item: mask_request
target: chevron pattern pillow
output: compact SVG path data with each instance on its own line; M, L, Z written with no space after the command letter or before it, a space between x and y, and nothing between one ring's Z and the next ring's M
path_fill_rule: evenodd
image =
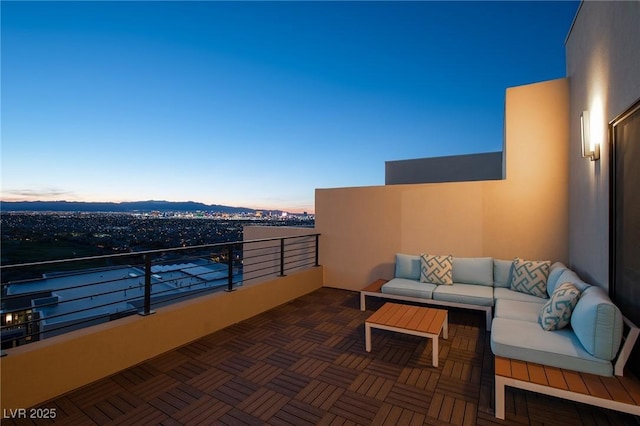
M550 299L541 309L539 314L538 321L542 328L548 331L561 329L570 323L571 317L573 310L577 304L580 295L580 291L572 283L566 282L557 287L552 294Z
M421 270L420 281L440 285L442 284L447 285L453 284L452 275L452 269L453 259L451 255L443 256L422 254L420 255L421 263Z
M510 289L520 292L543 298L547 298L546 286L550 268L550 261L528 261L517 258L515 258L513 265L513 274Z

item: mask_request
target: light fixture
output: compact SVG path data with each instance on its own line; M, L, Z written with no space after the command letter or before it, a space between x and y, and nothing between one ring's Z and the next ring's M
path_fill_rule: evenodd
M582 158L590 158L591 161L599 160L600 156L600 151L599 144L594 143L591 133L591 126L589 114L589 111L583 111L580 117L581 123Z

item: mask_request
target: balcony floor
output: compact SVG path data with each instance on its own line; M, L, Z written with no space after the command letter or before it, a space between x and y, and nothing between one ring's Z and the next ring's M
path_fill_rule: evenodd
M92 425L114 424L123 425L158 424L167 425L228 424L317 425L387 424L391 425L500 424L563 425L572 424L605 425L639 424L635 417L519 390L507 389L507 421L500 421L493 416L493 361L482 313L450 309L448 340L441 340L439 368L431 367L431 342L417 337L373 329L372 352L366 353L364 346L364 321L383 302L370 300L367 312L360 312L358 293L324 288L287 304L205 337L197 341L41 405L58 410L57 424Z

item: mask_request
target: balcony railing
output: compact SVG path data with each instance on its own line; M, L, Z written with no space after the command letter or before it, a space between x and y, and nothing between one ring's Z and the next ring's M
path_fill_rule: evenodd
M151 315L154 309L173 303L221 291L231 291L248 282L256 282L318 265L319 234L301 235L240 241L111 255L58 260L0 266L2 299L2 309L0 313L0 328L3 349L25 344L93 325L114 320L134 314Z

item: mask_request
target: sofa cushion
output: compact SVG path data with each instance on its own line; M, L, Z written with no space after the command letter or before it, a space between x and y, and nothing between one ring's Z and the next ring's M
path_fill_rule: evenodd
M438 285L442 284L449 285L453 283L452 276L452 255L442 256L438 255L420 254L421 262L421 273L420 280L421 282L437 284Z
M417 255L411 255L398 253L396 254L395 271L395 277L398 278L412 279L417 281L420 280L420 257Z
M542 299L538 298L540 302L536 303L536 302L502 299L496 300L494 314L495 317L514 319L522 321L537 323L540 310L544 304Z
M581 292L585 291L590 285L581 280L575 272L567 268L565 268L559 276L556 283L561 283L568 282L572 284ZM553 291L551 289L550 295ZM548 282L551 280L549 278ZM551 279L551 273L550 276Z
M549 275L547 281L547 293L550 297L559 283L568 282L566 281L559 281L560 276L566 271L570 271L562 262L556 262L551 265L549 272Z
M434 289L432 297L435 300L483 306L493 306L493 288L491 287L471 284L455 283L452 285L438 286Z
M515 258L513 268L513 274L510 289L532 295L545 298L547 297L546 286L550 265L550 261L529 261L518 258Z
M381 288L381 292L387 294L427 299L431 299L433 290L436 288L436 285L429 283L422 283L418 281L401 278L395 278L385 283Z
M546 299L515 291L508 288L494 288L494 298L496 301L500 299L505 299L544 304Z
M509 260L494 259L493 261L494 287L509 288L511 284L512 278L512 273L513 261Z
M488 286L493 286L493 260L491 257L469 258L453 257L452 264L452 278L453 282L457 283L474 284Z
M506 318L493 318L490 344L494 355L545 365L605 376L612 376L613 368L611 362L595 357L588 353L570 328L553 331L544 331L537 322L529 322Z
M556 287L551 297L543 306L540 311L538 321L542 328L548 331L561 329L570 323L571 315L573 310L577 304L580 292L572 283L564 283Z
M577 337L588 353L598 358L611 361L616 355L620 346L623 330L623 322L621 312L611 301L602 288L590 285L581 295L571 317L571 325Z

